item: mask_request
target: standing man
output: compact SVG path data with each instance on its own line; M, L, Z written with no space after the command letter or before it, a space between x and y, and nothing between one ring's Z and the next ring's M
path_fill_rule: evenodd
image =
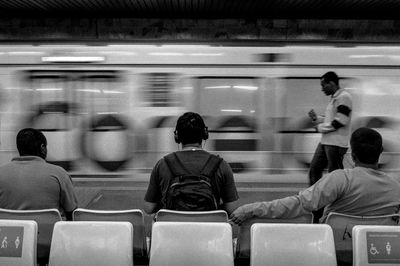
M321 84L322 90L326 95L331 97L330 101L326 109L324 117L317 116L313 109L309 112L309 116L316 128L322 135L321 140L317 147L311 162L309 173L310 184L313 185L322 177L323 170L327 167L329 172L338 169L343 169L343 158L347 151L349 145L350 131L350 126L352 107L352 98L349 93L339 87L339 78L335 72L326 72L321 78Z
M178 118L174 135L176 143L181 144L181 150L167 155L156 163L152 171L148 188L145 197L144 210L149 214L157 212L160 208L185 211L205 211L209 210L222 209L230 213L235 209L238 196L231 168L227 162L219 157L202 149L202 142L208 139L208 129L200 115L192 112L187 112Z
M71 221L73 210L77 208L77 200L71 179L69 175L63 168L46 162L45 159L47 155L47 141L43 133L33 128L21 129L17 135L16 140L17 147L20 156L12 159L12 161L0 167L0 208L19 210L32 210L54 208L58 209L64 218Z
M317 147L310 165L309 174L310 185L315 184L322 176L324 170L327 166L329 173L337 169L343 169L343 159L348 149L350 133L350 126L352 106L352 99L350 94L339 87L339 78L335 72L330 71L324 74L321 78L321 83L322 91L328 96L332 96L325 112L325 117L317 116L313 109L310 110L309 115L318 132L322 134L321 140ZM314 211L314 222L317 223L322 214L322 210Z

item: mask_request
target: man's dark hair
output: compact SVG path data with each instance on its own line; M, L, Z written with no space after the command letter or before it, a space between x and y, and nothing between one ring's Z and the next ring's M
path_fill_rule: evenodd
M42 155L41 146L43 143L46 147L47 145L47 141L43 133L38 130L31 128L26 128L19 131L16 138L17 149L18 149L20 156L24 156L28 155L33 156L41 156Z
M332 81L333 82L338 86L339 86L339 79L338 75L334 72L332 71L330 71L326 73L320 78L324 80L324 82L328 83Z
M177 142L182 144L199 143L208 138L208 133L207 128L202 118L199 114L192 112L187 112L178 118L175 131L175 137Z
M366 127L362 127L354 131L351 136L350 143L352 151L356 156L361 163L372 164L377 163L380 155L383 149L382 146L382 138L380 134L375 130Z

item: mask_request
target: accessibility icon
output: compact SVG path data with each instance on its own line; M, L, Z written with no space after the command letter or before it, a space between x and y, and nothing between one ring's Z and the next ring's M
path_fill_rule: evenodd
M380 253L379 252L376 247L375 247L373 243L371 243L371 246L369 251L372 255L376 255Z

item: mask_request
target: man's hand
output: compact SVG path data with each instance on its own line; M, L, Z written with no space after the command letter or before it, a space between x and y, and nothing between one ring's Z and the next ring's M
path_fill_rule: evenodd
M318 117L314 110L315 109L311 109L308 113L308 115L311 119L314 123L316 121Z
M230 220L235 223L239 225L241 225L244 221L249 219L253 217L253 204L246 204L236 209L230 216Z

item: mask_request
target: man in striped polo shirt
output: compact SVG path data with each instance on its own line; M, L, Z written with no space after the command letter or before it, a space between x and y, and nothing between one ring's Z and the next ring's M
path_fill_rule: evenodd
M308 114L316 128L322 135L321 140L317 147L310 165L309 173L310 185L315 184L322 176L324 169L327 168L329 173L337 169L343 169L343 159L348 149L350 136L350 126L352 106L352 99L351 95L339 86L339 78L335 72L330 71L324 74L321 78L321 83L322 91L328 96L332 96L325 112L325 116L318 116L312 109ZM315 219L318 219L322 213L314 213Z
M331 99L326 109L324 117L315 115L317 114L312 109L309 113L310 118L317 129L322 135L321 140L316 150L313 158L311 162L309 176L311 185L318 181L322 176L323 170L327 167L329 172L338 169L343 169L343 158L349 146L351 113L352 109L352 99L349 93L339 87L339 78L335 72L328 72L321 77L321 84L322 90L327 96L331 96Z

